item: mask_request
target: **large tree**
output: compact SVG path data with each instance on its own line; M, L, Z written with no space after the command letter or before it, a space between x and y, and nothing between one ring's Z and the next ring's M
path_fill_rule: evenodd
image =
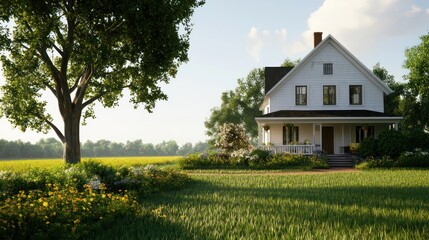
M429 34L420 37L421 43L405 50L406 61L405 59L404 67L409 70L409 74L404 77L408 80L407 87L407 91L405 92L404 101L402 108L404 111L404 121L407 127L418 128L427 130L429 125Z
M79 131L82 118L94 117L93 105L97 100L105 107L113 107L117 105L124 89L129 89L131 101L136 107L141 104L150 112L158 99L164 101L167 97L157 84L161 82L168 82L169 78L174 77L180 64L188 60L189 37L192 25L190 19L195 9L204 3L200 0L93 0L89 1L75 0L52 1L48 0L2 0L0 4L0 48L2 65L6 82L1 88L2 95L0 99L0 115L4 116L15 126L24 131L28 129L45 132L50 128L54 130L64 145L64 160L69 163L80 163L80 146ZM55 96L62 119L63 129L54 124L52 115L46 111L46 104L42 95L46 92L50 92Z
M394 76L390 74L389 73L385 68L380 65L380 63L377 63L377 64L373 66L373 73L390 87L393 91L394 92L384 97L384 112L388 114L398 115L402 115L402 112L400 108L401 98L403 96L404 92L405 84L401 83L395 81Z
M243 125L246 131L252 138L257 138L257 127L255 117L261 114L259 107L264 97L263 91L264 87L264 69L256 68L251 71L246 78L238 79L238 85L234 91L223 92L221 98L222 102L220 107L216 107L211 110L211 115L209 119L204 122L207 130L207 135L214 137L221 127L226 123L244 124Z
M249 72L246 78L242 78L237 80L238 85L235 90L223 92L221 96L221 106L213 108L209 119L205 121L205 126L207 130L207 135L213 138L222 126L226 123L242 124L245 128L246 132L253 140L258 136L257 124L254 118L262 114L259 108L264 98L265 77L263 68L256 68ZM282 64L283 67L293 67L299 63L300 59L293 61L287 58Z

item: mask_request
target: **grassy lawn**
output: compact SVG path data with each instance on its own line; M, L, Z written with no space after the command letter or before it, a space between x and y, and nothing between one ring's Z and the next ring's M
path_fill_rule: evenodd
M164 193L142 201L143 205L148 208L152 216L139 220L127 219L104 231L95 238L100 239L429 239L429 170L396 170L394 171L369 171L295 175L267 174L260 175L250 174L193 174L196 183L184 190Z
M295 170L286 173L279 170L197 170L187 171L195 182L181 190L157 193L140 201L140 207L145 213L143 217L136 216L114 222L111 226L93 234L90 238L101 239L429 239L429 170L381 170L346 172L334 172L322 173L306 172L300 173ZM142 164L160 164L164 166L175 166L179 157L138 157L118 158L94 158L110 166ZM0 161L0 170L26 171L31 167L50 169L62 166L63 160L38 160Z
M124 166L129 166L139 164L145 165L149 164L160 165L175 165L180 156L155 156L151 157L107 157L87 158L83 158L82 161L86 161L91 160L98 161L104 164L115 167ZM25 171L31 168L47 169L51 169L61 167L65 164L63 159L33 159L31 160L0 160L0 170L9 170L17 172Z

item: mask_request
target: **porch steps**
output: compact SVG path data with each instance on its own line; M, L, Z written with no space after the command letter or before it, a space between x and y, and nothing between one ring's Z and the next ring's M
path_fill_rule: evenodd
M326 155L327 159L328 159L327 162L330 167L333 168L341 167L342 168L353 168L354 166L353 160L353 156L349 154L342 154L338 155Z

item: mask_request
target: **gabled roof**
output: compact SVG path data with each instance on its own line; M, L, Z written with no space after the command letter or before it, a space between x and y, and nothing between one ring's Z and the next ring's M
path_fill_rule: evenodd
M335 48L347 59L360 71L371 81L385 93L389 94L393 92L385 83L376 76L352 54L331 35L329 35L320 43L304 58L292 69L277 82L271 89L266 92L266 96L268 96L274 92L282 83L287 81L292 76L297 72L314 56L324 48L327 44L331 44Z
M265 94L266 94L286 75L291 71L293 67L265 67L265 71L264 69L265 75Z

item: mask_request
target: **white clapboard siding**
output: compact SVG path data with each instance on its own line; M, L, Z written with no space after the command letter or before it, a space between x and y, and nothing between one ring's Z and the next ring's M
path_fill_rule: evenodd
M282 110L368 110L380 112L384 112L383 101L383 91L370 80L350 61L329 42L316 54L310 59L297 71L289 78L284 81L271 93L269 97L270 112ZM323 85L336 85L336 105L323 105ZM362 85L362 105L349 105L349 85ZM295 86L307 85L307 106L295 106ZM323 75L323 63L333 63L333 75Z

